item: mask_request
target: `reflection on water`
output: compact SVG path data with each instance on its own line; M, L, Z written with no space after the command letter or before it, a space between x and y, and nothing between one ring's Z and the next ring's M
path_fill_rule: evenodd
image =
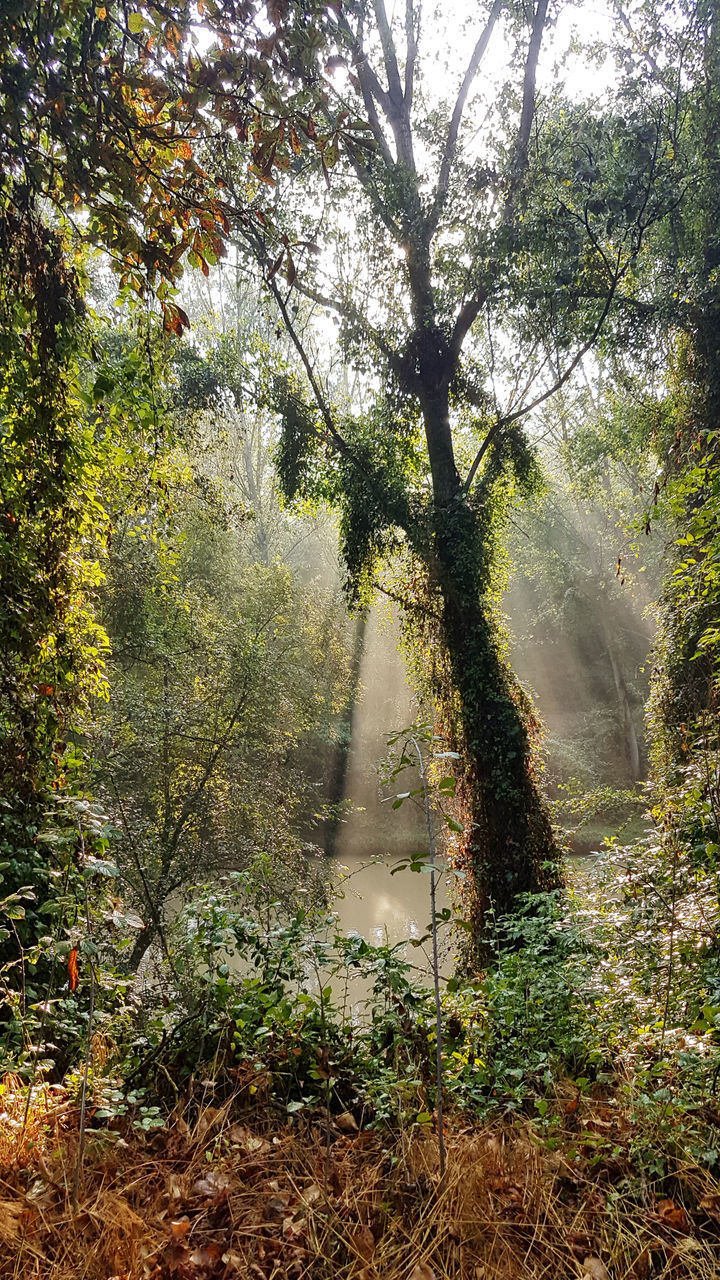
M375 945L391 945L423 936L427 931L430 918L430 878L428 873L415 873L405 869L392 874L392 870L401 860L397 858L367 862L358 855L350 855L337 864L337 893L334 904L341 932L356 931ZM437 902L439 910L449 903L444 875L438 875Z
M337 864L338 887L333 906L337 919L337 931L344 934L357 932L374 946L405 944L398 953L417 971L415 977L431 980L431 949L429 939L421 946L411 945L428 935L430 922L430 874L403 869L392 875L392 869L401 860L396 857L368 862L356 855L345 858ZM441 925L441 959L443 972L449 973L452 967L452 948L449 925ZM446 873L437 876L436 900L438 912L450 904Z

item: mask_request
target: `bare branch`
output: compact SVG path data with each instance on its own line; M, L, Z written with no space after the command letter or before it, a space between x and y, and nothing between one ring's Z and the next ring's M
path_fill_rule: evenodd
M488 450L504 430L531 412L555 394L569 379L587 352L591 349L598 337L609 313L618 283L622 273L618 269L612 287L609 291L601 314L590 336L577 352L568 366L553 384L528 404L497 420L488 432L475 457L463 487L465 492L468 493L480 465Z
M360 159L355 155L349 154L349 158L358 179L368 195L381 220L397 243L402 245L405 241L405 237L382 201L374 184L370 173ZM395 167L391 156L389 156L389 167Z
M415 173L415 166L409 112L409 104L406 102L400 77L397 55L390 25L383 0L374 0L374 10L382 47L386 72L388 79L388 93L383 108L385 114L392 129L396 145L398 161Z
M452 167L456 153L459 130L468 96L498 18L503 8L504 0L494 0L487 22L475 46L457 97L449 126L442 157L433 208L430 217L430 226L435 230L447 196Z
M455 361L459 358L463 342L472 325L487 301L489 292L487 288L481 286L463 305L456 319L450 341L450 350Z
M548 0L539 0L533 21L525 67L523 83L523 97L520 121L513 160L512 175L506 203L505 219L506 225L512 221L515 211L515 202L528 167L529 145L535 111L535 95L538 63L547 16Z
M343 319L359 326L370 341L375 345L385 358L392 369L397 372L405 372L401 356L388 342L384 337L382 331L373 326L354 305L351 301L338 299L329 297L296 277L294 284L295 290L305 297L319 305L332 311Z
M387 95L371 67L363 50L360 49L356 67L365 109L374 139L385 163L390 168L394 168L394 161L377 112L376 101L380 106L389 120L392 114L392 106Z
M382 47L386 72L388 79L389 96L391 103L398 109L404 99L396 52L391 29L385 7L384 0L373 0L373 5Z
M406 39L406 53L404 98L406 110L409 116L411 111L413 98L415 65L417 56L420 16L418 12L417 28L414 9L414 0L406 0L406 15L405 19Z
M353 455L351 448L337 430L332 412L318 380L307 352L290 317L286 303L274 278L265 281L273 295L287 331L299 355L329 436L340 453L352 459Z

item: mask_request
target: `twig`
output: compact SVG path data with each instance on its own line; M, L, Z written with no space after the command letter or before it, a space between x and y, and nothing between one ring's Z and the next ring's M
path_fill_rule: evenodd
M87 1092L90 1063L92 1052L92 1042L95 1002L95 968L90 955L90 989L86 1048L83 1072L80 1107L79 1141L72 1195L72 1204L74 1212L78 1211L79 1188L84 1156L86 1130ZM87 937L91 939L91 931L89 906L88 883L86 879L85 884L85 906ZM81 855L84 863L85 843L81 820L78 818L78 827L81 849Z
M436 1126L439 1162L440 1180L444 1179L446 1164L446 1154L443 1124L443 1071L442 1064L443 1044L442 1011L440 987L436 898L436 844L430 804L429 788L424 759L417 739L413 736L412 741L418 758L420 775L423 791L424 809L428 838L431 870L430 879L431 930L432 936L433 972L436 1024Z

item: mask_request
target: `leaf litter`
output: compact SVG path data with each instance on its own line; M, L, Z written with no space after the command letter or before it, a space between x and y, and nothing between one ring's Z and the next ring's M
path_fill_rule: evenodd
M19 1280L322 1280L653 1280L657 1277L720 1280L720 1187L705 1171L684 1169L672 1185L631 1197L627 1190L630 1168L578 1154L576 1135L568 1128L566 1145L548 1149L531 1125L518 1118L477 1128L447 1126L447 1176L440 1182L435 1144L425 1132L395 1136L335 1125L329 1136L324 1118L311 1117L273 1128L269 1121L246 1123L238 1100L169 1117L165 1127L149 1134L97 1131L88 1140L78 1211L73 1213L71 1191L77 1144L77 1107L61 1088L38 1088L26 1111L27 1094L18 1083L6 1082L0 1126L0 1275Z

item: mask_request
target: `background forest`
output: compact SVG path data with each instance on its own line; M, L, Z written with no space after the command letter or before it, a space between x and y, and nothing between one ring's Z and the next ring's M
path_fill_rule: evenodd
M714 0L587 7L549 1L425 5L377 0L6 0L0 11L0 1141L0 1256L12 1277L352 1277L358 1280L579 1276L720 1276L720 885L718 691L720 640L720 27Z

